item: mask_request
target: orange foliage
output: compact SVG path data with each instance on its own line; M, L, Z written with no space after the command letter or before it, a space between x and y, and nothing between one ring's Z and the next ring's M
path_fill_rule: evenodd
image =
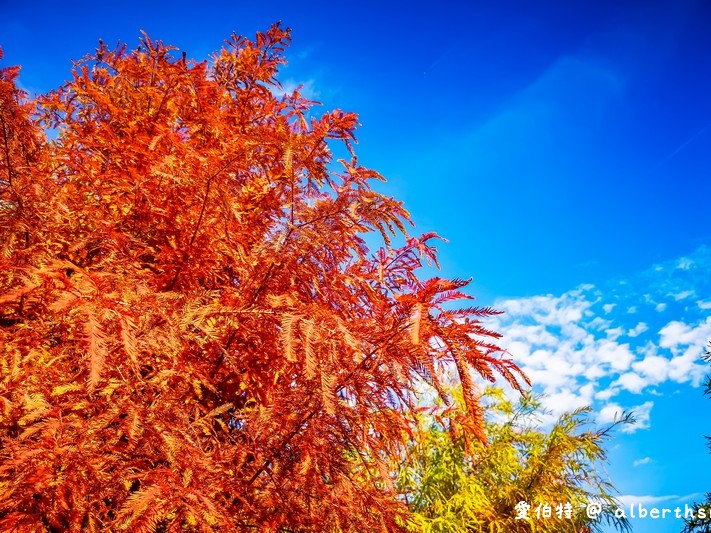
M209 63L172 58L171 48L145 37L137 50L100 48L75 66L71 82L31 104L15 84L17 69L5 68L0 74L0 531L398 531L407 512L391 483L387 462L403 450L417 405L417 383L424 380L438 390L446 369L455 366L465 387L471 434L483 437L473 373L493 381L496 370L517 388L521 373L487 340L497 337L478 322L491 309L450 309L466 282L417 278L422 261L435 261L431 235L407 236L408 215L399 202L371 190L370 183L380 175L359 165L352 151L356 115L334 110L314 119L313 104L296 93L279 96L275 76L290 34L276 25L252 41L234 35ZM353 156L335 173L328 143L344 142ZM362 236L372 231L381 233L385 247L371 254Z

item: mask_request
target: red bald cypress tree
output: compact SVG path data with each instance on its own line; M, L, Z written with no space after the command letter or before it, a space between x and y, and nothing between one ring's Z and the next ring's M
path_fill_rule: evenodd
M410 438L420 381L439 389L444 370L457 367L470 416L465 430L475 438L483 435L474 379L478 375L492 381L496 371L517 388L522 374L491 342L497 335L483 328L479 319L493 311L472 307L455 310L447 302L463 298L463 281L417 277L422 261L436 261L431 236L409 237L409 218L401 203L371 190L370 183L381 176L359 165L352 150L356 115L335 110L314 118L313 104L295 93L279 97L275 78L290 34L276 25L251 41L234 35L209 63L172 57L171 48L145 37L137 50L100 48L74 66L72 80L39 100L37 109L15 85L16 69L4 68L0 79L0 531L343 531L398 530L407 514L386 466ZM329 144L345 143L353 156L335 172ZM371 253L362 237L370 231L382 235L384 247Z

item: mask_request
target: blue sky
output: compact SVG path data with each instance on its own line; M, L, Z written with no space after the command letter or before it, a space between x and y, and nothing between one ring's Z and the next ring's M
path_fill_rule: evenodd
M435 230L450 241L439 246L445 276L474 277L471 290L481 303L508 311L497 324L512 355L529 371L554 411L591 402L604 422L618 409L636 409L640 423L631 432L619 434L611 444L609 472L626 500L675 507L710 489L711 461L702 434L711 433L710 404L699 386L708 369L697 360L711 334L711 213L708 206L711 195L711 5L704 1L678 1L435 3L409 3L406 9L385 3L216 2L199 5L176 2L156 7L143 3L6 3L0 22L0 41L8 64L22 64L21 84L30 91L46 91L66 80L72 62L94 48L100 36L109 45L120 39L134 47L142 30L202 60L233 31L251 36L279 19L293 29L293 42L280 78L287 88L303 84L305 94L323 102L323 110L339 107L360 114L359 153L361 163L376 169L389 178L382 190L404 201L421 232ZM680 522L670 519L639 522L635 531L679 531Z

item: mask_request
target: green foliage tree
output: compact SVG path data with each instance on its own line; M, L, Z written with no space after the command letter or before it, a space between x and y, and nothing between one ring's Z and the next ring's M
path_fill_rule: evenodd
M427 533L492 532L524 532L599 531L605 522L620 530L629 530L628 521L614 517L613 509L619 505L614 496L615 489L602 473L601 464L606 458L604 444L616 425L634 422L630 414L624 415L611 425L600 429L591 429L591 408L582 408L563 414L548 431L541 424L542 407L539 398L527 394L515 405L506 398L500 389L490 388L482 395L488 402L487 431L488 443L467 442L457 423L461 410L461 402L456 394L452 406L426 412L421 418L420 434L409 450L409 460L400 468L398 482L415 517L410 530ZM600 503L602 511L600 518L592 520L585 514L588 502ZM530 505L527 519L517 518L520 501ZM571 503L567 516L565 503Z
M685 526L682 533L711 533L711 516L708 515L711 510L711 492L706 494L706 500L693 505L694 513L694 518L685 519ZM705 354L703 357L706 362L711 362L711 341L708 342ZM711 398L711 376L708 376L705 385L705 389L704 393ZM706 436L710 449L711 447L711 436ZM698 513L702 509L704 510L703 514Z

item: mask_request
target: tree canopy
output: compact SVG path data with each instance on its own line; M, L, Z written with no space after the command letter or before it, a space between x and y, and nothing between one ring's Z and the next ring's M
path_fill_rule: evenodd
M421 415L420 436L414 440L408 452L408 458L399 465L398 483L414 513L411 529L414 533L527 532L556 533L562 531L580 532L601 531L604 524L611 525L617 530L629 530L627 519L615 517L614 511L620 505L615 496L615 490L604 472L603 464L606 459L604 444L616 425L634 422L630 414L624 414L611 426L594 428L590 408L582 408L564 413L550 427L542 425L543 409L539 398L527 393L515 404L508 400L500 389L489 388L484 397L487 404L486 443L478 442L469 450L457 425L457 417L465 416L456 394L453 406L441 406ZM585 507L590 503L599 504L601 513L597 519L588 518Z
M470 447L485 439L476 379L494 381L498 374L518 390L527 379L495 343L497 335L480 323L493 309L451 304L464 298L465 280L424 279L418 268L436 260L435 235L410 236L410 218L401 203L370 188L378 173L360 165L353 149L357 115L338 110L317 114L314 104L295 92L280 96L276 79L290 32L277 25L249 40L234 34L208 63L175 56L172 48L145 36L136 49L100 47L75 65L69 83L32 101L16 86L17 67L0 70L0 528L4 531L354 531L403 529L407 512L388 465L409 443L419 409L417 393L422 382L441 392L444 371L457 368L467 414L459 420ZM351 155L336 168L331 152L334 143L343 143ZM382 237L383 247L371 251L364 238L371 231Z

